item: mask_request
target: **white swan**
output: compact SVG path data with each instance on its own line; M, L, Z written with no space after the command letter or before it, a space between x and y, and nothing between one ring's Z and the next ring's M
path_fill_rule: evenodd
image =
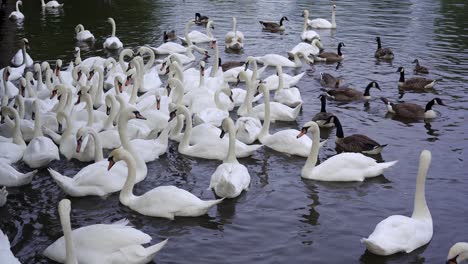
M0 88L0 98L5 98L3 97L12 98L18 95L19 91L17 87L10 81L8 80L11 73L11 66L6 66L2 73L2 82Z
M113 49L113 50L122 48L123 46L122 42L120 41L118 37L115 36L116 26L115 22L113 18L108 18L108 22L112 25L112 30L111 37L108 37L103 44L103 47L107 49Z
M76 34L75 38L79 41L94 41L95 39L94 35L88 30L85 30L84 26L82 24L78 24L75 28L75 32Z
M416 184L416 188L414 202L414 209L411 217L399 215L393 215L378 223L373 232L368 238L361 239L361 242L365 244L368 250L374 254L387 256L399 252L404 252L409 253L422 246L426 245L431 239L433 235L433 224L431 214L427 205L425 195L425 183L426 177L431 161L431 152L427 150L422 150L420 157L420 161Z
M9 16L9 19L12 20L16 20L20 21L24 19L24 14L20 11L19 6L20 5L22 5L22 1L17 1L16 4L16 11L11 12Z
M0 143L0 149L2 150L0 153L0 159L10 164L17 162L22 159L24 152L26 148L26 144L22 137L20 127L20 118L18 112L14 109L5 105L2 109L2 115L9 115L14 119L13 138L12 142L4 141Z
M196 60L196 58L192 52L194 49L201 54L205 55L205 57L208 56L208 51L204 49L202 49L194 45L189 45L186 51L187 55L176 53L171 54L169 58L169 59L172 57L177 57L182 64L183 65L190 63Z
M98 264L124 263L131 264L142 264L152 261L156 253L167 243L167 239L155 245L145 248L141 245L151 242L152 238L143 232L129 226L129 221L125 219L109 224L98 224L90 225L78 228L72 231L70 218L71 206L70 200L64 199L59 202L58 208L60 221L64 235L47 247L43 253L47 257L57 262L69 264L79 263Z
M149 162L153 161L157 159L167 151L168 145L168 136L171 129L173 125L168 125L163 129L158 137L154 139L134 139L130 141L130 143L134 149L138 149L138 153L144 162Z
M10 243L8 238L0 229L0 263L11 264L21 264L17 258L14 255L10 248Z
M180 44L173 42L165 42L156 48L152 47L151 48L155 53L159 55L163 55L175 53L185 53L187 50L187 48Z
M287 51L289 59L294 58L294 54L300 52L305 56L309 57L310 56L318 56L320 52L323 48L323 46L319 38L314 38L311 43L311 44L305 42L301 42L299 43L289 51L288 52Z
M49 1L46 3L45 4L44 0L41 0L42 7L49 8L58 8L63 6L63 4L60 4L56 1L55 0Z
M0 185L8 187L16 187L28 184L32 181L32 177L37 174L37 170L32 171L27 173L23 173L19 172L8 163L6 162L2 159L0 159Z
M33 65L33 61L31 57L27 52L26 49L29 49L29 43L28 39L24 38L21 41L21 49L18 50L11 60L11 64L15 67L19 67L24 64L28 67L34 66ZM13 76L9 77L14 80L19 78ZM27 58L24 62L23 58ZM24 66L23 69L24 71Z
M218 197L230 198L234 198L240 195L243 190L247 191L251 180L249 173L246 167L238 162L235 153L236 138L234 124L231 118L227 117L222 121L222 132L219 137L223 137L227 130L229 134L229 148L228 153L222 164L220 164L211 176L209 189L213 189Z
M295 121L300 112L302 105L300 102L296 107L292 108L286 105L276 102L269 102L270 110L270 118L272 122L279 121ZM257 105L252 109L252 116L264 121L266 115L265 102L261 104Z
M194 121L195 125L203 123L207 123L217 127L221 126L222 121L229 116L228 107L227 105L221 103L219 96L221 92L230 98L231 102L233 102L231 90L227 87L221 87L215 92L214 97L215 107L208 106L194 115Z
M191 31L187 36L183 38L179 37L183 44L191 45L196 44L210 42L217 39L212 36L211 29L214 29L213 23L214 23L211 19L206 25L206 34L196 30Z
M302 67L302 63L301 60L298 55L301 54L307 63L309 64L313 63L313 61L299 52L299 53L294 54L294 62L283 56L276 54L267 54L263 56L255 57L254 57L257 61L258 63L269 66L275 66L280 65L284 67L294 67L298 68Z
M159 74L157 70L157 66L153 66L155 61L155 57L154 53L150 48L146 47L140 47L137 52L137 56L138 55L144 56L145 54L150 56L148 57L150 57L147 63L139 66L143 66L142 69L143 79L142 84L139 90L139 92L143 92L142 93L157 89L161 87L162 83L159 77ZM141 59L140 63L142 64L143 62Z
M238 140L246 144L251 144L257 139L260 132L262 128L259 118L253 116L252 104L253 96L253 92L252 81L256 81L256 62L257 61L253 60L254 71L250 79L247 72L240 72L238 76L239 80L244 80L246 84L246 92L243 103L238 109L237 113L240 117L236 121L236 128L237 134L236 136Z
M275 92L274 96L274 100L280 103L291 107L295 107L303 103L299 89L295 87L287 88L287 89L283 87L283 81L284 77L283 76L282 68L281 66L277 66L277 73L279 81L278 88Z
M224 199L203 201L189 192L174 186L159 186L139 196L133 195L133 188L135 184L136 170L136 165L135 161L130 153L123 149L117 149L112 152L109 158L109 168L110 170L115 162L122 160L127 164L128 170L128 175L123 189L120 193L119 199L122 204L144 215L156 217L163 217L173 220L175 216L187 216L196 217L206 214L210 208L220 203Z
M459 242L455 244L450 248L447 258L447 264L455 264L462 263L463 261L468 259L468 243L466 242Z
M303 13L304 19L303 26L303 30L301 34L301 39L304 41L306 41L310 42L315 38L320 38L320 37L316 31L310 30L307 29L308 25L308 18L309 14L308 10L304 10Z
M233 29L227 33L226 32L225 38L225 42L226 48L234 50L239 50L243 48L244 40L244 35L241 31L237 31L237 21L235 17L232 17L233 23Z
M44 137L41 128L41 116L38 105L38 99L33 104L35 109L33 115L35 118L35 124L34 137L29 143L25 150L23 157L23 161L31 168L38 168L43 167L50 163L51 161L60 159L58 147L56 146L50 138Z
M0 188L0 207L2 207L6 204L7 200L8 192L6 189L6 186L3 186L3 188ZM1 256L0 259L1 261ZM1 237L0 239L1 241ZM1 252L1 248L0 250Z
M397 163L397 161L378 163L373 159L362 154L358 153L343 153L333 156L316 166L319 149L320 131L318 125L312 121L308 121L303 127L300 134L296 137L300 137L305 134L310 129L313 137L311 150L306 162L301 172L301 178L323 181L363 181L367 178L375 177L382 174L384 170L392 166Z
M336 27L335 14L336 10L336 6L334 3L332 6L332 20L331 24L328 20L320 18L315 19L311 20L308 20L308 25L313 28L324 29L335 29Z

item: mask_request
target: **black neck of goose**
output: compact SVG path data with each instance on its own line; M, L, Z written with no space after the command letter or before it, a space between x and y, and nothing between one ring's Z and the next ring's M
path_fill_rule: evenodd
M341 123L337 117L334 117L334 122L336 129L336 137L340 139L344 138L344 135Z
M419 62L420 61L416 60L416 66L420 66Z
M342 47L341 42L338 46L337 51L338 51L338 55L341 56L342 56L341 47Z
M381 42L380 38L377 38L377 45L378 45L377 49L381 49Z
M326 100L327 100L325 96L322 96L321 99L321 111L322 113L326 113Z
M364 94L362 95L366 96L370 96L370 90L372 87L373 83L369 83L365 89Z
M283 26L284 17L283 16L280 20L280 26Z
M405 82L405 78L404 71L401 71L400 73L400 77L399 82L405 83L403 82Z
M426 112L430 110L432 110L432 106L434 105L435 101L434 99L430 101L426 104L425 110Z

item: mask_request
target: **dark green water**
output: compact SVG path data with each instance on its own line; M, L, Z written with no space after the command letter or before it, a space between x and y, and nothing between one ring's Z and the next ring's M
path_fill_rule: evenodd
M463 1L338 1L337 6L337 31L318 30L325 48L334 50L339 41L345 42L345 61L337 71L334 65L317 64L314 69L284 70L290 74L307 70L307 74L298 84L305 102L297 123L277 123L271 128L297 127L309 120L321 108L317 96L321 87L317 80L320 72L330 72L341 77L352 86L362 90L370 80L378 80L383 92L375 90L370 105L329 103L329 110L340 116L345 130L345 134L364 133L382 143L390 144L383 153L383 159L388 161L398 159L399 163L381 177L359 183L324 183L300 179L300 171L306 159L285 156L265 149L242 161L248 168L252 177L250 190L234 200L226 201L203 217L178 219L174 221L142 216L119 204L117 193L105 199L93 197L72 198L72 227L76 227L127 218L138 228L151 235L156 242L169 237L169 243L155 258L160 263L443 263L450 247L454 242L467 240L468 208L467 148L468 144L466 117L468 108L468 30L467 4ZM126 47L134 48L146 44L157 46L162 44L162 30L175 29L181 36L186 22L197 11L207 15L215 21L214 35L223 43L224 34L231 29L231 15L238 17L238 29L246 35L244 54L228 54L221 50L223 60L241 60L248 55L283 54L299 42L302 29L302 10L308 8L311 18L320 17L330 19L329 1L126 1L66 0L64 8L57 12L41 12L40 1L25 0L23 8L26 20L17 26L6 19L15 3L8 0L7 9L0 12L0 68L4 67L16 50L20 39L27 36L31 46L30 54L35 61L62 59L70 61L75 44L74 27L80 22L98 38L92 46L82 45L82 58L95 55L110 56L102 48L102 43L112 30L106 20L110 15L116 20L118 36ZM56 209L58 201L66 196L52 180L47 171L43 169L30 185L11 189L8 204L0 210L0 228L9 235L14 253L24 263L52 263L40 253L62 234ZM399 254L388 257L377 257L366 252L359 239L370 234L378 222L392 214L411 215L419 154L422 149L432 150L433 158L426 184L426 195L434 224L434 237L428 245L409 254ZM409 73L415 57L431 70L430 78L444 78L436 87L437 94L448 106L435 108L440 116L428 125L421 122L408 124L389 118L379 96L423 105L435 95L409 93L398 99L396 68L404 65ZM148 164L149 175L145 181L136 186L137 195L162 184L173 184L205 199L213 198L212 192L207 190L210 176L220 162L194 159L178 154L177 145L171 143L168 153L158 160ZM266 33L261 30L258 20L275 20L284 14L290 19L285 34ZM374 38L381 35L384 46L392 47L396 55L393 63L377 63L373 57L376 46ZM59 161L52 163L51 167L67 174L79 171L83 163ZM335 154L332 132L321 136L332 138L318 157L322 161ZM274 73L272 68L263 77Z

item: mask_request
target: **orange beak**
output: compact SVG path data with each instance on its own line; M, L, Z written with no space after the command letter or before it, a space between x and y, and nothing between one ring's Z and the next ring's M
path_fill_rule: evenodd
M303 128L297 136L297 138L299 138L306 134L306 132Z
M81 137L77 140L76 151L78 153L79 153L81 149L82 142L82 138Z
M110 156L109 161L108 168L107 169L109 170L113 167L115 163Z
M50 99L53 99L57 93L57 90L53 90L51 93Z

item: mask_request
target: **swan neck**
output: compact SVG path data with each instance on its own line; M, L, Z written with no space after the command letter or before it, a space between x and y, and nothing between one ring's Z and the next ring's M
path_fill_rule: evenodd
M87 125L88 126L90 127L93 126L94 120L93 109L92 107L93 105L91 97L88 93L86 93L82 95L82 96L86 104L86 109L88 118Z
M192 122L189 110L184 106L179 105L178 108L178 110L180 110L184 116L185 117L186 125L184 135L180 144L180 146L184 147L188 147L189 145L189 140L191 136L192 132Z
M26 145L25 141L23 139L21 134L20 119L19 115L17 111L13 111L14 119L14 128L13 143L17 144L18 145Z
M306 32L307 31L308 23L308 16L304 15L303 28L303 32Z
M280 66L278 66L278 80L279 78L278 86L277 90L279 91L283 89L284 87L284 80L283 76L282 67Z
M406 82L405 81L405 76L404 71L401 71L400 74L399 82L402 83Z
M18 104L18 113L20 118L23 119L24 119L25 115L25 111L24 98L22 96L18 95L16 100Z
M16 4L16 11L19 12L20 12L19 7L19 5L20 1L17 1Z
M35 118L34 123L34 138L40 137L44 136L43 135L41 127L41 114L39 110L38 102L36 101L35 100L34 105Z
M295 54L294 55L294 61L295 67L299 68L300 67L302 66L302 63L297 53Z
M336 28L336 20L335 15L336 11L334 7L332 10L332 20L331 25L332 23L332 28Z
M421 157L420 165L419 166L417 178L415 195L414 202L414 208L412 218L424 218L432 220L430 212L426 202L425 193L425 182L430 163L431 159L429 156L429 158Z
M102 103L103 89L103 85L105 80L104 79L104 72L102 68L100 67L98 67L97 69L98 75L99 73L98 86L94 102L94 104L99 104L101 101Z
M190 45L191 47L192 43L188 35L188 34L191 24L189 21L186 25L184 32L185 39L189 47Z
M228 121L229 145L228 148L228 154L226 160L225 159L224 163L238 163L235 152L236 142L236 132L235 130L233 121L230 119Z
M223 110L226 110L223 108L225 108L223 104L221 103L220 98L219 99L220 93L221 93L223 88L222 87L220 88L219 89L215 91L214 97L214 101L216 106L216 108Z
M136 162L134 158L132 157L130 152L129 152L124 151L121 155L122 155L122 159L127 165L128 171L128 175L123 188L121 192L119 198L121 202L125 205L127 205L135 198L136 198L133 193L133 189L135 184L136 178Z
M117 105L115 99L111 94L108 100L110 101L110 111L109 115L104 123L104 126L103 130L107 130L112 128L113 127L113 123L116 117L118 112L117 109Z
M95 158L95 161L99 161L104 160L102 144L99 137L97 133L94 129L93 130L92 128L88 130L88 134L93 138L95 146L95 150L94 154Z
M264 99L264 110L265 108L264 115L264 119L261 130L258 137L261 139L264 137L269 135L271 113L270 115L270 106L271 108L270 101L270 96L269 91L267 87L264 87L263 93Z
M304 167L303 170L309 171L313 169L314 168L317 161L319 151L320 137L320 132L317 126L317 129L315 133L314 134L312 130L311 132L312 136L312 145L311 150L307 159Z
M74 248L72 236L72 231L70 219L69 211L67 208L66 211L60 208L59 209L60 221L64 235L66 251L66 259L65 263L68 264L76 264L77 262L75 253Z
M111 22L112 28L112 32L111 36L114 37L115 37L116 27L115 21L112 19Z
M210 73L210 76L213 77L215 76L218 70L219 66L219 53L218 46L216 43L214 49L214 63L212 69Z
M154 64L155 60L155 56L154 52L150 49L148 48L147 50L145 47L146 54L149 54L150 58L147 63L146 63L144 67L146 71L149 71L152 67Z
M21 64L20 65L20 66L25 65L26 65L27 60L26 53L27 55L26 50L26 46L23 41L22 52L23 60Z

